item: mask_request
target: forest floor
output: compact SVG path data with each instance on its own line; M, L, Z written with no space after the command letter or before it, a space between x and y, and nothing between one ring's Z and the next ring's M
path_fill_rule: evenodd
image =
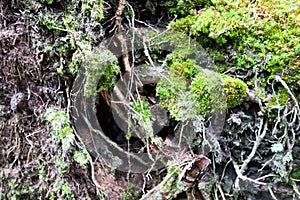
M0 1L1 8L0 19L1 24L0 33L0 131L0 143L1 154L0 161L0 176L1 180L0 193L0 199L31 199L46 198L51 199L52 193L56 191L61 193L56 196L63 198L68 191L62 191L61 189L65 183L62 180L66 181L76 199L96 199L97 195L96 188L90 178L91 169L84 168L70 160L69 174L62 177L55 168L57 151L62 147L53 140L53 135L46 124L43 115L47 108L53 107L60 108L66 107L66 99L64 96L63 82L58 76L55 68L46 64L42 54L38 49L34 48L32 43L33 35L38 35L39 31L33 24L29 24L27 20L22 14L22 4L15 4L9 1Z
M152 174L152 178L145 182L145 176L140 173L131 173L128 178L128 173L120 172L104 164L102 159L90 158L88 164L82 165L74 160L74 152L81 152L83 144L77 134L73 134L75 138L69 150L65 151L61 141L57 140L46 119L45 112L51 108L64 111L68 114L70 107L70 90L75 78L68 74L60 75L54 61L39 48L41 43L50 41L54 43L56 38L44 27L40 27L34 19L28 18L28 16L37 16L38 14L29 15L24 4L16 1L0 0L0 143L0 199L123 199L137 199L141 197L143 190L149 190L159 184L166 174L166 170L159 174ZM237 176L235 167L229 158L231 149L238 148L231 144L237 141L230 135L221 135L220 142L223 156L228 158L227 162L220 163L211 167L207 177L210 178L214 176L222 179L227 176L219 186L230 190ZM268 186L254 186L243 180L240 185L245 189L241 199L246 199L248 194L249 199L273 199ZM160 24L164 27L170 20L163 8L159 15L152 14L151 18L147 19L146 15L151 15L151 10L145 13L139 12L140 16L136 16L142 27L147 23L155 25ZM252 104L248 107L244 106L233 109L231 113L238 113L242 111L256 119L257 106ZM284 197L293 197L293 191L284 186L275 194ZM250 164L248 173L249 177L258 178L257 173L258 167ZM252 150L246 145L247 141L241 141L248 153ZM268 168L262 171L260 175L268 174L271 170ZM45 6L44 10L59 8ZM144 95L144 98L153 98L153 95ZM187 197L179 194L178 199ZM154 1L161 4L165 1ZM251 139L255 140L254 135Z

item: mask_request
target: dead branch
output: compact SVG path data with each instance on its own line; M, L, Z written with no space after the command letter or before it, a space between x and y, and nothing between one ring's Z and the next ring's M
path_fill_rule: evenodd
M296 98L293 93L290 89L286 83L280 76L276 75L274 75L274 79L282 84L282 85L287 91L290 95L292 99L294 102L295 106L297 110L297 114L299 115L300 113L300 109L299 104Z
M121 21L122 15L124 11L124 9L126 2L125 0L120 0L119 3L118 8L115 15L115 27L119 27L117 29L118 35L117 33L117 37L121 45L122 54L122 58L124 66L124 70L127 72L130 72L131 70L129 59L127 44L126 38L121 27Z
M266 185L266 183L260 182L260 181L249 178L248 177L243 175L243 174L249 163L253 158L256 153L258 148L265 136L267 131L268 122L265 122L264 128L263 125L264 124L263 120L261 120L260 125L257 136L256 137L256 141L255 141L251 152L244 162L242 164L240 167L237 164L234 160L232 160L237 176L236 180L234 185L236 189L239 188L239 181L240 179L245 181L246 180L255 183L255 184Z

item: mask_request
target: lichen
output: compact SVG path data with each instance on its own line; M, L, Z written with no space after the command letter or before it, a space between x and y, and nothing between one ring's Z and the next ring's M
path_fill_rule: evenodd
M104 48L100 48L87 52L85 52L85 56L81 66L85 69L84 70L86 78L85 87L85 96L89 97L90 96L96 96L99 91L107 90L111 90L114 88L116 81L116 77L120 72L120 68L118 64L117 58L108 50Z

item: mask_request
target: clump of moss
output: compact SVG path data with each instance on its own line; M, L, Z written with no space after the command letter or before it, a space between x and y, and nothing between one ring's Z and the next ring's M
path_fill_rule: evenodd
M229 76L223 74L222 79L226 96L227 106L229 108L237 106L241 104L244 100L246 96L247 88L248 88L246 84L241 80L237 78L233 78Z
M117 76L120 72L120 68L118 64L117 58L109 51L103 48L99 48L89 52L85 56L82 64L85 70L86 77L85 92L87 97L92 96L96 96L99 91L110 90L114 88L116 81Z
M188 59L176 59L175 62L172 58L173 62L169 62L170 72L167 76L167 78L160 81L157 85L157 94L160 98L160 105L165 108L170 112L171 116L180 121L191 119L196 115L208 116L213 113L225 108L226 106L221 78L217 73L207 70L203 70L197 65L196 65L194 60Z
M191 83L190 90L191 93L193 97L193 100L196 100L196 104L195 108L194 108L197 114L200 114L204 116L207 116L213 113L218 112L226 108L225 98L221 80L219 75L216 73L212 71L204 71L203 69L203 71L197 74Z
M187 82L186 79L181 76L173 71L168 75L168 79L162 79L157 85L156 92L157 94L160 98L160 105L165 108L170 112L171 116L175 118L175 120L182 121L190 117L187 116L191 114L190 110L191 110L192 105L188 102L188 97L186 93Z
M160 98L160 105L168 110L173 117L177 120L183 120L188 118L192 118L196 115L208 116L222 110L240 105L244 101L248 87L242 80L225 75L221 76L215 72L207 70L203 70L193 62L189 60L181 62L177 60L176 62L170 63L170 72L167 77L167 78L160 81L157 86L157 94ZM194 69L198 70L193 71ZM191 72L193 73L186 73Z
M193 77L200 71L200 67L196 65L196 64L195 60L191 59L181 60L183 59L178 56L174 57L176 58L172 58L171 64L171 68L176 71L184 77L188 79L192 78Z

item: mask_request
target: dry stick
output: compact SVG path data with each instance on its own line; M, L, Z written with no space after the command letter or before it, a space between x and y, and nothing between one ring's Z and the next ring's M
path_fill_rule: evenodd
M125 69L126 72L130 72L131 70L128 53L127 43L126 42L126 38L123 33L122 29L120 27L121 24L120 23L126 2L125 0L120 0L119 3L118 8L115 15L116 19L115 22L115 26L118 27L118 33L117 37L121 44L121 46L123 62Z
M218 182L216 186L220 193L223 200L226 200L225 195L220 184L221 183L219 183ZM217 195L216 194L216 196L217 196Z
M297 185L294 181L292 184L292 186L294 191L298 197L299 198L300 197L300 193Z
M121 44L122 54L122 58L124 66L126 72L130 72L131 70L129 59L127 46L126 39L123 33L121 32L119 32L118 36L117 36Z
M263 131L262 130L263 121L262 119L261 122L259 129L259 135L256 136L256 140L253 147L251 152L247 158L243 163L241 167L240 166L240 170L242 173L246 170L245 169L250 161L251 161L255 154L262 140L265 136L266 135L267 127L268 123L266 121ZM260 132L262 131L262 133Z
M296 121L297 115L299 118L300 109L299 104L296 98L286 83L280 76L276 75L274 75L274 80L275 80L281 83L282 85L287 91L290 95L292 99L294 102L296 111L294 113L294 118L292 122L290 123L292 124ZM287 132L287 127L285 127L285 135L287 143L288 151L291 153L294 145L295 135L293 128L292 129L293 136L292 140L292 144L290 143L289 138ZM300 194L295 182L292 183L292 184L294 191L299 198L300 196ZM292 166L290 165L289 167L291 172L291 170Z
M235 188L239 188L239 179L246 180L258 184L265 185L267 184L262 182L246 177L248 176L244 176L243 174L250 161L251 161L255 154L262 140L265 136L266 135L267 127L268 123L266 122L262 131L263 121L262 119L260 125L259 129L257 137L256 135L256 140L253 147L251 152L247 158L239 168L237 164L235 161L232 161L236 172L237 173L237 177L235 183Z
M300 109L299 104L296 98L286 83L280 76L276 75L274 75L274 78L277 82L278 80L287 91L290 95L292 99L293 100L296 107L298 111L298 115L299 115Z
M268 188L270 194L274 200L277 200L277 198L274 193L271 187L269 185Z
M115 24L117 27L120 23L124 9L124 8L126 1L124 0L120 0L119 3L115 16L116 20L115 19Z
M231 161L233 162L233 165L237 174L237 176L234 186L237 190L239 187L239 179L246 181L248 181L252 182L256 184L263 185L267 185L267 183L261 182L257 180L253 179L250 178L242 174L240 169L239 169L238 165L235 161Z
M173 172L169 174L166 175L166 176L161 183L160 183L156 186L150 190L144 195L142 196L140 200L145 200L150 198L152 194L154 194L160 191L160 190L163 186L173 175L173 173L174 175L176 171L180 169L180 167L181 167L185 164L180 164L182 165L177 166Z

